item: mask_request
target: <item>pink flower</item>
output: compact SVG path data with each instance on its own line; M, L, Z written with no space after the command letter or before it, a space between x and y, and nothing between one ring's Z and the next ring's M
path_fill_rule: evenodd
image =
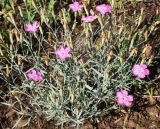
M105 13L110 13L112 11L112 7L110 5L102 4L97 6L96 5L96 10L102 14L103 15L107 14Z
M37 71L33 69L30 70L30 71L26 73L26 76L31 80L36 81L34 82L41 81L43 80L43 77L40 71Z
M76 2L74 2L71 4L69 4L69 8L74 12L81 11L83 7L83 5L78 2L74 1Z
M131 106L133 100L133 96L132 95L128 95L128 91L124 90L120 90L122 91L118 91L116 94L116 100L119 105L128 107Z
M147 70L147 65L143 64L137 64L133 66L132 71L133 75L138 77L139 78L145 78L148 74L149 76L150 72L148 68Z
M87 17L83 17L81 20L85 23L93 22L96 18L97 20L97 16L85 16Z
M64 48L62 44L54 53L61 61L65 61L66 59L71 57L70 51L71 51L70 47L68 47Z
M36 32L38 30L39 26L38 21L34 21L33 24L26 24L24 27L24 28L26 32Z

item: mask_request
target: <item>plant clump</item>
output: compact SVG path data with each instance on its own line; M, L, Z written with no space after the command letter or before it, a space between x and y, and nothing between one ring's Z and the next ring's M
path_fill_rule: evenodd
M152 73L150 67L154 66L154 62L155 56L150 54L148 57L142 56L146 51L142 50L156 26L155 24L148 26L141 27L143 11L140 13L134 12L138 14L128 19L123 11L121 16L117 15L117 11L116 7L119 7L119 3L108 1L108 3L95 2L91 3L74 1L70 4L67 0L60 2L56 0L45 2L44 0L36 1L28 0L21 3L18 7L9 5L2 10L5 26L1 31L0 38L1 43L0 46L0 68L0 77L6 85L8 90L5 97L10 99L2 103L16 110L20 116L19 118L26 117L32 119L42 116L49 120L53 119L63 126L67 122L79 126L86 120L95 117L107 115L111 115L110 112L120 109L132 108L136 100L136 94L145 90L144 94L150 94L150 89L152 83L156 81L159 77L153 79L149 78ZM9 97L13 93L15 93L13 97ZM17 3L12 1L12 5Z

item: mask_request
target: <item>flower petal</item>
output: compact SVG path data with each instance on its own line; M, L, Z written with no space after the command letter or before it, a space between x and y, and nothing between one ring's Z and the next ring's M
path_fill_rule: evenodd
M140 67L143 67L141 68L146 69L147 67L148 66L144 64L140 64Z
M127 96L128 95L128 91L124 90L123 90L120 92L124 95L122 96Z
M145 69L145 75L149 75L150 73L151 72L147 69Z
M124 103L123 99L117 99L117 103L120 105L124 105Z
M129 101L133 101L133 96L132 95L128 95L127 100Z
M126 101L125 100L124 105L127 107L131 106L132 103L128 101Z
M119 100L119 98L123 98L123 95L121 91L120 91L116 93L116 96Z

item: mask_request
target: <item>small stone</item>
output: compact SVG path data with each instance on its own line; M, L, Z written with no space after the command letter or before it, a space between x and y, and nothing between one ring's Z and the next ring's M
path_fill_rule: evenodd
M137 128L140 129L148 129L144 127L139 127L141 128Z
M150 119L155 120L158 118L158 109L155 107L150 107L145 110L147 111L149 116L150 116Z
M150 123L149 128L150 129L158 129L157 125L159 124L154 121Z
M79 128L81 129L93 129L93 125L92 127L91 123L86 123Z
M127 125L129 129L130 128L135 128L136 127L136 123L134 121L130 120L129 120Z

